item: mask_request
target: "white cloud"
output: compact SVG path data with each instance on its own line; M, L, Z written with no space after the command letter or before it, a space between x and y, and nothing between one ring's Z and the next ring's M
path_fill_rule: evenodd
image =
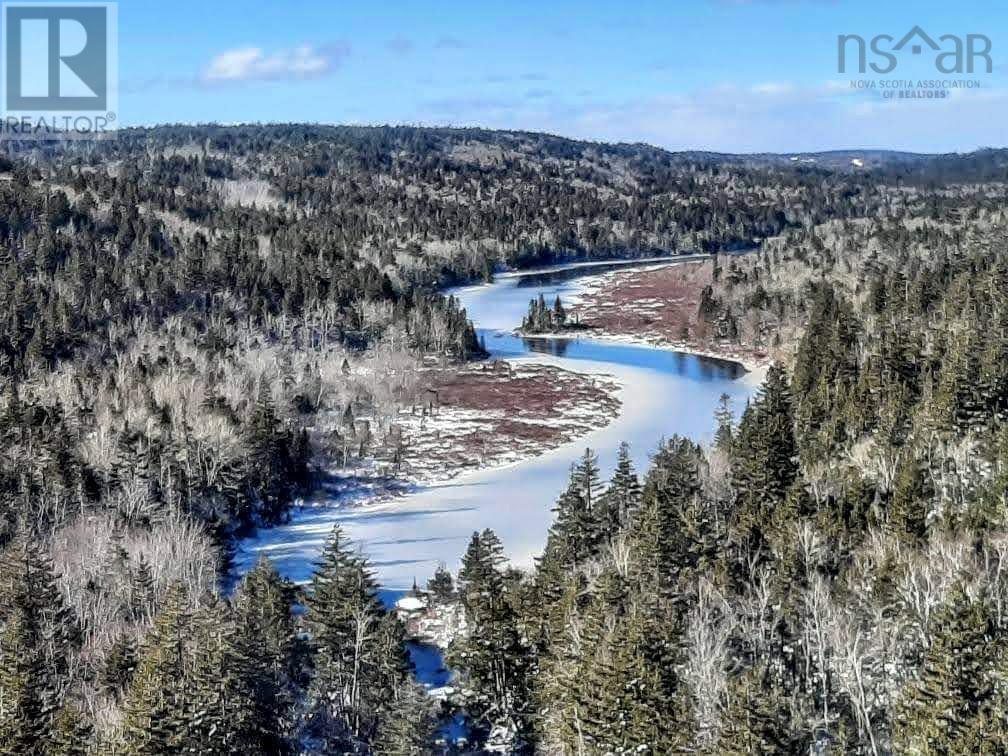
M499 100L463 97L427 103L428 122L542 130L576 137L609 141L643 141L672 149L704 149L735 152L784 152L847 148L887 148L939 152L1004 144L1003 124L1008 118L1008 90L954 91L947 99L918 101L883 99L878 92L853 91L848 82L826 81L808 85L791 82L774 82L742 86L733 84L620 100L577 100L559 95L534 99L512 96Z
M259 80L304 79L316 78L332 73L349 51L345 44L317 48L310 44L303 44L291 49L268 53L259 47L249 46L228 50L213 57L204 69L200 78L205 83L233 83Z

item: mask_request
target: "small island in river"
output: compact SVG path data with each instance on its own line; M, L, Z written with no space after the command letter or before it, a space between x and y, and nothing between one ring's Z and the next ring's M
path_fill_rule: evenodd
M543 294L541 292L538 297L530 299L528 314L524 317L521 327L518 331L519 335L564 335L586 331L591 327L583 324L576 313L572 318L557 295L552 306L548 305Z

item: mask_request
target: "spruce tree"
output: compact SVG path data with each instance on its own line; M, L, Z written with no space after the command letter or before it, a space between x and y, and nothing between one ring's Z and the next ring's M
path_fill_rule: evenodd
M1004 684L1008 646L1004 629L995 625L992 607L985 596L971 597L962 584L957 584L951 592L945 605L933 618L934 632L917 677L907 685L898 704L894 726L894 741L899 751L927 754L981 753L1004 753L1008 747L1008 699Z
M454 580L451 573L446 567L444 563L439 563L434 575L428 580L427 589L433 597L435 601L443 603L449 601L453 596L455 592Z
M707 502L702 499L699 472L701 453L696 445L685 439L674 437L659 448L643 489L641 506L629 529L635 548L635 573L640 584L658 588L664 592L672 591L680 580L693 575L709 560L715 547L716 534Z
M374 736L380 706L407 676L410 665L403 643L402 629L394 618L386 615L378 598L377 586L365 561L355 554L340 529L336 526L323 552L308 589L306 623L311 636L313 655L313 674L309 690L309 704L313 713L312 723L316 732L334 749L358 748L370 742Z
M248 671L233 654L234 627L225 604L208 596L192 617L192 630L193 644L186 691L187 723L186 748L199 753L225 753L243 750L255 745L244 737L256 712L245 684Z
M300 693L302 655L302 645L297 636L291 611L295 596L295 588L280 576L269 561L263 558L245 575L237 589L232 603L234 632L229 641L232 663L240 672L241 695L246 701L246 716L241 724L240 740L248 748L261 752L282 754L292 751L291 737L293 733L295 697Z
M797 448L794 433L794 423L790 388L782 366L775 364L768 371L766 379L756 398L743 415L735 441L732 462L732 479L736 492L731 528L732 536L736 546L751 554L765 548L767 543L767 529L774 507L783 503L798 475Z
M45 754L51 746L55 732L55 712L51 701L40 683L46 680L45 662L39 651L43 641L41 631L36 618L23 608L16 608L5 621L0 638L0 697L4 703L0 710L0 753L14 755L23 754Z
M888 526L891 533L896 537L912 545L919 545L927 538L927 530L928 502L931 495L930 487L924 472L916 460L907 455L898 469L888 510Z
M728 704L723 718L717 752L726 756L775 756L779 754L794 754L807 753L810 746L807 738L802 737L796 724L791 706L780 687L774 683L764 667L742 673L730 682L728 692Z
M129 756L152 756L156 754L179 753L190 747L192 703L190 670L192 633L191 615L185 590L180 584L173 584L167 592L160 611L140 650L137 667L127 691L123 705L124 718L122 728L123 753Z
M500 541L491 530L474 533L463 559L459 577L459 593L469 630L468 637L455 639L450 648L447 660L451 666L461 672L469 692L465 705L472 725L484 738L493 728L501 728L523 739L531 726L529 706L530 694L530 651L521 637L511 588L502 571L503 559Z
M599 500L598 468L594 455L587 451L579 464L572 467L570 481L567 489L560 497L554 510L555 518L549 532L543 561L555 560L563 569L570 569L589 559L600 535L599 515L607 515L604 503ZM597 507L591 506L594 500Z
M10 704L0 707L0 731L4 736L0 745L7 744L26 753L44 751L50 744L56 728L56 717L63 704L63 698L69 682L69 655L80 641L80 630L72 610L66 605L50 560L43 544L27 539L17 539L6 547L0 560L0 619L4 623L0 642L0 698Z
M435 702L423 688L410 681L404 681L397 689L394 694L382 708L371 752L377 756L424 756L433 752L433 742L437 721Z
M640 505L641 487L630 458L629 445L623 441L619 447L616 466L608 488L599 500L596 519L603 536L610 540L616 535L620 528L625 527Z
M61 709L56 719L50 753L54 756L85 756L92 752L92 741L94 734L94 729L83 711L76 704L67 704Z
M123 635L115 639L107 651L99 677L101 687L105 693L116 699L120 699L131 680L137 665L137 651L135 642L129 635Z
M733 427L734 419L730 403L730 398L728 394L722 393L719 399L719 403L714 415L716 424L714 443L715 448L723 452L730 452L732 448L734 431Z
M598 457L592 450L586 448L584 453L574 468L571 482L584 500L589 513L592 513L597 503L601 483Z

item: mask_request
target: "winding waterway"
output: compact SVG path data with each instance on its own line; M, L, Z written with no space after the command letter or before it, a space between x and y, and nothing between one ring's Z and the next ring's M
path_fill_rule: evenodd
M583 278L605 269L595 266L570 267L502 276L493 284L460 288L451 292L462 302L491 356L515 363L549 364L577 372L612 375L621 385L621 412L612 422L573 442L515 464L463 474L448 483L430 486L400 497L368 503L367 496L350 499L323 495L317 503L295 510L289 523L262 531L240 543L235 558L235 573L240 576L265 553L282 574L299 583L309 580L315 562L334 525L340 525L370 561L383 588L382 599L389 606L415 581L422 586L441 561L455 571L472 533L489 527L498 534L513 565L528 568L543 549L555 500L567 483L571 465L587 446L598 452L603 474L611 473L621 441L629 441L636 469L643 475L657 441L677 433L698 440L710 439L713 429L713 413L721 394L728 394L740 411L763 376L745 371L739 364L666 350L588 339L522 339L511 334L528 310L529 300L542 294L550 302L558 295L566 304L581 295ZM431 690L450 684L452 673L444 667L440 649L413 641L408 644L417 680ZM468 736L463 713L452 710L444 715L438 735L451 743Z
M319 552L334 525L339 524L367 556L388 596L410 587L415 580L422 585L441 561L455 570L472 532L490 528L498 534L513 565L530 568L543 546L553 516L551 508L568 480L570 465L587 446L598 452L604 476L612 470L620 441L628 441L639 473L647 469L650 454L659 440L678 433L702 441L712 436L714 410L721 393L727 393L739 411L756 387L759 377L734 363L660 349L587 339L521 339L510 334L526 313L530 299L542 294L550 301L558 295L567 303L580 294L583 275L597 275L600 270L573 268L508 275L491 284L453 290L471 317L492 356L515 362L548 364L579 372L611 375L622 385L620 414L610 423L569 444L515 464L463 474L451 481L378 503L345 502L332 497L295 511L290 523L261 532L240 544L234 565L239 574L251 567L262 553L269 556L280 572L299 583L308 580Z

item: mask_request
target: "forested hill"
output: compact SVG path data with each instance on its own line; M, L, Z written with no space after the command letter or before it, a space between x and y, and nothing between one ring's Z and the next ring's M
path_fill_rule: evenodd
M424 694L409 683L399 623L381 609L366 563L338 538L329 544L302 620L290 613L296 593L265 563L249 574L230 602L218 590L234 536L287 518L292 503L314 490L317 471L373 462L377 445L395 445L394 417L415 405L425 370L450 370L481 352L474 329L458 303L435 290L448 281L489 276L499 266L558 259L725 249L762 240L763 253L718 266L696 315L728 338L798 350L792 385L781 369L737 429L722 416L722 446L708 457L680 439L660 449L641 501L596 507L594 463L587 454L580 488L566 497L535 583L501 567L493 533L475 538L460 578L475 645L457 656L478 728L504 730L530 747L543 731L582 752L585 737L605 752L674 751L655 723L699 722L696 741L722 749L719 722L801 722L800 737L776 742L809 744L822 723L877 754L875 732L890 727L890 645L871 658L878 690L866 692L856 622L813 626L790 618L824 594L789 593L803 575L835 578L841 558L856 566L835 588L836 617L852 616L847 597L878 594L856 619L884 631L895 584L929 619L899 680L914 676L946 595L915 602L927 575L910 567L939 563L920 544L957 555L955 574L1008 563L977 534L1004 532L1005 371L1004 152L934 157L883 155L860 168L781 157L672 153L641 145L603 145L523 132L279 125L167 127L125 130L113 142L14 146L0 161L0 708L0 751L14 753L293 752L312 742L328 752L425 752L429 737ZM688 616L696 641L652 633ZM681 687L679 653L710 663ZM585 678L601 693L589 709L571 692ZM944 483L942 506L933 507L924 471ZM894 547L872 547L875 527L891 529ZM767 675L731 679L763 659ZM991 459L959 480L948 471ZM706 655L689 652L706 638L718 646ZM835 678L823 656L847 659ZM937 723L949 707L929 693ZM991 729L971 711L970 733ZM777 707L752 715L745 699ZM825 651L824 626L841 637ZM699 488L692 468L710 468Z
M120 197L127 206L157 210L172 229L181 222L197 229L231 228L273 239L279 234L331 247L380 269L398 286L455 275L482 275L497 262L530 262L538 258L713 250L776 235L788 228L867 213L881 204L875 173L851 173L849 159L824 156L794 162L779 156L735 156L693 152L673 153L645 145L608 145L525 132L397 127L272 126L173 126L122 131L114 142L55 148L41 161L37 152L26 155L48 181L109 199ZM873 152L870 164L927 174L948 163ZM984 159L973 173L989 171L991 161Z

